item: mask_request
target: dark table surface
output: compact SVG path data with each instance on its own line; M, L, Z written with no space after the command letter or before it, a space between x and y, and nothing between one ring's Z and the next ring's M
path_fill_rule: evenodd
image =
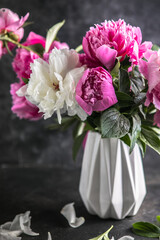
M39 232L41 236L33 237L24 235L22 239L25 240L33 239L42 240L47 240L47 232L51 232L53 240L87 240L104 232L112 225L115 225L109 237L113 236L117 239L125 235L129 235L134 237L138 240L142 240L147 238L135 236L131 230L132 223L139 221L146 221L155 222L156 215L160 214L160 178L158 161L153 164L146 164L145 171L148 193L137 215L133 217L129 217L123 220L102 220L95 216L88 214L81 200L78 189L80 173L80 169L75 169L45 168L8 168L0 169L0 224L12 220L16 214L23 213L28 210L31 210L32 222L32 228L35 232ZM77 229L70 228L64 217L60 213L61 209L65 204L75 202L76 215L85 217L86 223Z

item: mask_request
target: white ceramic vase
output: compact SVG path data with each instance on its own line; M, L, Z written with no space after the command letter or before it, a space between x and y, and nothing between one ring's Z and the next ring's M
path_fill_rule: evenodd
M102 218L107 218L122 219L127 216L131 216L135 215L138 211L146 194L146 188L143 169L141 153L137 144L130 156L129 151L129 147L124 143L120 140L115 138L107 139L102 139L100 134L95 132L89 132L86 143L84 153L81 173L79 190L83 201L89 213L96 215Z

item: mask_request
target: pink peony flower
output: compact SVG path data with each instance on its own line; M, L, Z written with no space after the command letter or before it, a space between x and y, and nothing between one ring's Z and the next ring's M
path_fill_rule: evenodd
M23 38L24 30L22 26L23 26L24 22L28 19L29 15L29 13L26 14L25 17L21 17L21 20L17 14L6 8L2 8L1 10L0 8L0 35L7 35L11 38L15 40L19 41ZM7 49L4 47L3 46L2 41L0 41L1 42L0 47L0 57L4 54L8 53L7 52ZM8 46L11 51L13 49L15 45L12 43L8 43Z
M159 128L160 126L160 111L158 109L154 116L154 124L156 124Z
M10 92L12 96L12 103L13 105L11 109L13 113L15 113L20 119L24 118L25 119L33 120L37 120L41 119L43 114L41 113L39 113L39 109L34 105L28 101L25 97L19 97L16 93L21 87L25 85L22 81L22 79L19 83L15 83L11 84L11 88Z
M36 54L31 51L29 51L25 49L20 48L16 50L16 55L12 63L12 66L18 77L19 78L29 78L31 73L30 65L34 60L35 59L39 58L39 55ZM41 44L44 48L45 46L45 38L33 32L31 32L26 40L26 42L22 45L27 46L35 44Z
M119 19L118 21L106 21L100 25L96 25L95 28L91 27L89 31L88 31L83 39L83 49L85 53L87 58L88 58L98 66L103 64L109 71L114 67L116 56L121 57L121 61L125 59L126 54L129 57L132 64L137 64L140 58L142 58L147 49L151 49L153 43L149 42L140 43L142 42L142 36L141 31L139 27L133 27L129 24L127 25L124 20Z
M140 71L148 81L148 87L147 98L145 104L147 106L149 106L150 102L154 104L156 108L160 110L160 49L158 52L149 50L151 51L146 52L146 53L144 56L147 61L141 60L139 62L139 69Z
M93 111L102 111L117 103L117 100L114 89L111 76L105 69L101 67L91 69L87 69L84 73L82 77L79 81L76 87L76 99L78 103L82 108L85 112L91 115Z
M31 51L26 51L28 50L20 48L16 50L16 55L13 61L12 65L14 70L17 74L18 78L30 78L31 71L30 67L30 63L34 63L32 62L40 56L36 54ZM31 31L26 41L23 45L26 46L28 46L36 44L41 44L44 49L45 47L45 38ZM43 58L47 61L49 57L49 54L54 47L58 48L56 49L65 48L69 48L67 44L65 43L61 43L57 41L54 41L51 46L49 52L44 54Z

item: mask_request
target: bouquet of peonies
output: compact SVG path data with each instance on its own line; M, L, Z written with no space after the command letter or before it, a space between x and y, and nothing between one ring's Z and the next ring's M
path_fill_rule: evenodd
M8 9L0 9L0 57L4 54L8 53L12 54L12 48L17 47L15 56L12 65L15 72L18 78L18 82L11 84L11 92L13 103L12 110L19 118L23 118L31 120L46 119L51 117L56 112L58 121L51 126L52 129L59 127L64 129L74 123L74 135L73 156L75 157L81 144L89 130L99 132L103 138L118 138L125 142L130 148L131 153L136 143L140 146L144 155L147 144L160 154L160 51L158 46L154 45L150 42L142 42L142 35L139 27L133 27L120 19L117 21L106 21L91 28L83 38L82 44L74 50L69 48L67 44L59 41L56 35L65 22L63 21L53 26L47 33L45 38L31 31L24 43L20 43L24 33L24 27L29 24L26 21L29 15L19 18L17 14ZM83 50L84 53L79 53Z

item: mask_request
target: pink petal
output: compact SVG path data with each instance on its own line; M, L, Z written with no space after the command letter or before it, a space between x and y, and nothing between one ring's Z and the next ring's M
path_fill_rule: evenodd
M157 110L157 111L154 116L154 124L156 124L159 128L160 126L160 111Z
M76 95L76 100L83 110L85 110L85 112L89 115L91 115L93 111L92 107L85 102L80 96Z
M112 70L115 64L115 62L117 55L117 51L114 49L112 49L106 45L102 45L101 47L97 48L96 52L96 56L99 60L108 70Z
M141 59L139 62L139 69L142 74L143 74L146 79L148 79L148 67L147 62Z

